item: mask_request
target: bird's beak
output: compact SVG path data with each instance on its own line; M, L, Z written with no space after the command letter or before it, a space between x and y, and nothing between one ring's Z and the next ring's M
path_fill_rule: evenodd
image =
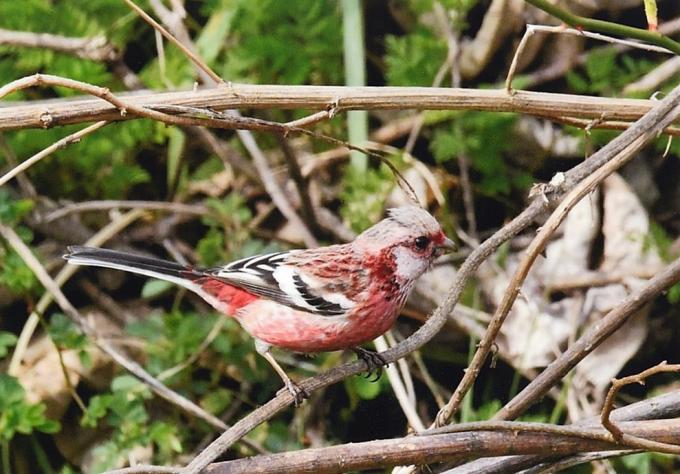
M458 247L455 242L450 239L446 237L445 237L441 244L437 245L438 249L442 250L455 251L459 248Z

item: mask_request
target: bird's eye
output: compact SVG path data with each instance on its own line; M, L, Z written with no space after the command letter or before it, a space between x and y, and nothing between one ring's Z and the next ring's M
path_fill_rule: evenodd
M419 236L414 240L414 244L417 249L420 250L425 250L428 246L430 242L430 238L429 238L425 236Z

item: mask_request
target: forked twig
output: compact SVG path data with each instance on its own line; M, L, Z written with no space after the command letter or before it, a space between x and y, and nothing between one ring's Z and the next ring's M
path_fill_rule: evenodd
M669 365L666 361L662 362L637 374L618 379L614 378L605 400L601 414L601 423L611 434L616 442L622 443L627 447L637 448L673 454L680 454L680 445L663 443L643 438L626 433L610 420L610 416L616 395L621 388L630 384L637 383L644 385L647 378L658 373L671 372L680 372L680 364Z
M537 33L547 33L564 34L584 37L610 43L617 44L653 52L657 52L667 54L675 54L674 52L666 48L639 42L617 38L598 33L591 32L573 28L567 28L563 26L554 26L527 24L525 32L514 54L505 83L505 88L508 93L512 94L512 81L519 63L519 59L529 40L532 37Z

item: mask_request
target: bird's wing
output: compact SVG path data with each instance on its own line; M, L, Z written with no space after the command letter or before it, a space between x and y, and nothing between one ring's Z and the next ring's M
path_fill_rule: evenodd
M343 288L326 275L315 275L313 266L301 266L293 263L299 262L300 251L290 251L254 256L235 261L225 266L207 270L205 274L225 282L242 288L251 293L292 308L322 316L343 316L354 306L354 302L338 289Z

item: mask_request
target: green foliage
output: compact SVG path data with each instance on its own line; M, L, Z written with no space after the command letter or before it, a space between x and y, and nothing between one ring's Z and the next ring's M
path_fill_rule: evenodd
M182 448L177 425L166 421L153 421L144 403L152 397L147 386L128 374L116 377L112 382L110 392L92 397L81 420L83 426L96 427L102 419L114 430L111 437L93 451L95 472L99 472L113 468L119 459L125 457L134 447L152 445L156 448L155 456L159 463L172 458L174 453L181 452Z
M38 287L38 282L32 271L23 261L21 257L12 250L7 250L0 246L0 284L7 287L12 292L19 295L25 295L34 293Z
M448 129L441 128L436 130L430 148L435 158L438 163L446 163L455 159L462 154L467 156L473 170L478 172L481 178L479 182L475 183L479 192L489 196L507 195L514 189L525 190L532 182L532 177L527 173L508 166L505 152L509 151L512 141L512 134L517 115L511 114L472 112L467 112L459 115L452 121Z
M44 403L30 404L25 399L25 391L16 378L5 374L0 374L0 441L9 442L17 433L30 434L35 430L47 433L54 433L60 429L60 424L45 417L45 407Z
M620 55L615 48L603 48L592 52L587 57L583 73L572 71L567 73L566 78L570 88L577 93L590 93L608 96L616 96L623 87L652 69L655 64L647 59L635 59L628 55Z
M643 453L633 454L614 459L613 464L617 473L626 474L650 474L658 472L673 472L673 464L674 456L666 454L647 452Z
M73 350L77 352L82 363L87 367L92 363L88 352L89 344L86 337L77 327L73 322L64 315L60 313L56 313L51 317L48 329L48 333L55 344L60 348Z
M9 352L9 348L14 346L18 339L13 333L8 332L4 331L0 331L0 358L4 358Z
M244 198L238 194L232 193L222 199L207 199L205 204L215 212L216 216L204 218L202 222L210 228L197 245L197 251L202 263L209 266L247 256L268 251L274 251L278 249L272 244L267 244L251 237L248 223L252 218L252 213L246 205Z
M291 84L342 84L342 41L341 20L337 3L326 0L304 0L292 2L283 2L276 0L263 0L256 2L245 0L236 0L226 5L232 5L233 15L230 24L232 31L230 45L238 44L238 48L229 48L224 57L222 76L229 80L244 82Z
M416 30L405 36L400 37L390 36L385 37L386 49L385 63L387 67L386 74L387 84L393 86L430 86L441 64L446 59L447 48L445 43L438 40L432 30L419 26Z
M214 317L192 313L176 311L162 316L157 314L143 321L133 323L128 328L129 333L142 339L146 342L147 359L146 368L152 373L157 374L183 361L196 351L214 323Z
M345 379L344 384L350 400L349 410L354 410L361 399L362 400L373 400L386 390L389 388L389 380L384 374L378 381L372 381L372 376L368 378L361 374Z
M343 203L341 214L355 232L361 232L381 218L384 210L387 195L394 185L395 179L391 171L386 165L381 164L377 169L368 169L365 173L350 166L346 168L344 179L344 188L341 196Z
M33 273L16 252L3 242L0 246L0 285L6 286L11 292L22 296L33 293L38 287L38 282ZM15 231L24 242L29 243L33 240L33 234L30 229L20 224L22 218L33 209L34 203L27 199L13 199L5 187L0 192L0 220L3 224L15 227Z

